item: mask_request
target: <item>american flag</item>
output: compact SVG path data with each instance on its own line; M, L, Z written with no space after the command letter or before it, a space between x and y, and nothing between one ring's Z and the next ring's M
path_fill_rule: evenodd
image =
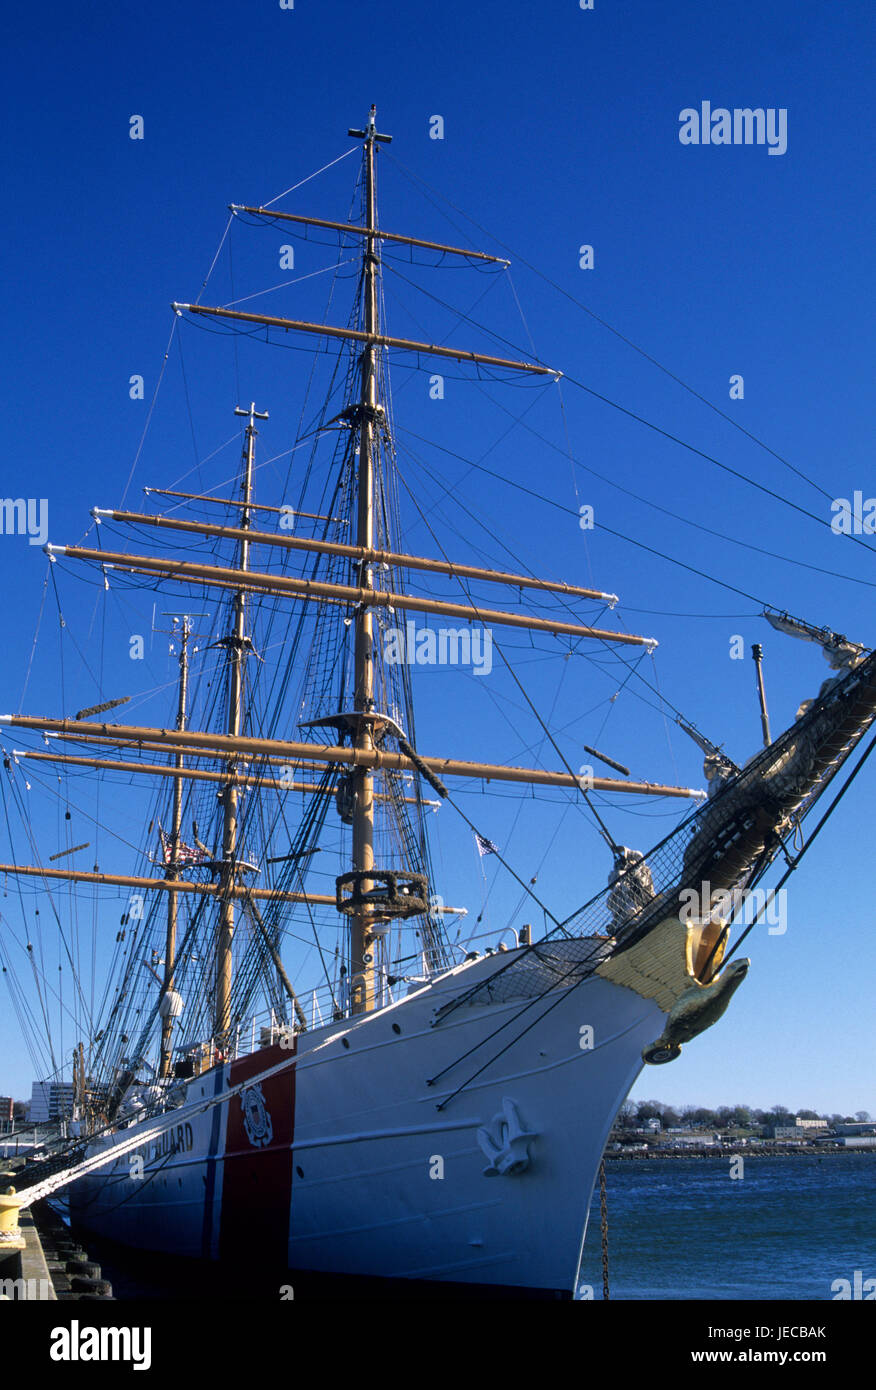
M206 854L199 850L189 846L180 840L178 843L176 861L181 864L197 864L205 862L208 858ZM159 832L161 843L163 864L168 865L173 862L173 850L170 838L159 825Z
M476 831L474 832L477 849L480 856L483 857L489 854L496 854L499 852L497 847L488 839Z

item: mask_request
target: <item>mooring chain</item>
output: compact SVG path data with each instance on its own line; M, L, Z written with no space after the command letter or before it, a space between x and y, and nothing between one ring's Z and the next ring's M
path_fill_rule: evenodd
M608 1301L610 1297L609 1284L608 1251L608 1224L605 1167L604 1155L600 1163L599 1176L601 1223L602 1272L603 1278L603 1299Z

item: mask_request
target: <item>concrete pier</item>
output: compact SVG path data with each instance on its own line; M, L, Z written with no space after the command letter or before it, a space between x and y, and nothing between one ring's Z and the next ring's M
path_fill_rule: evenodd
M45 1256L39 1234L30 1211L25 1209L19 1216L20 1239L0 1241L0 1300L52 1301L57 1299L52 1277Z

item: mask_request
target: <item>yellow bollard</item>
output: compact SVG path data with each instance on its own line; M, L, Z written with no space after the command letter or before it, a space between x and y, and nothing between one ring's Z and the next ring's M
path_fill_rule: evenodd
M0 1247L4 1243L21 1240L21 1232L18 1224L18 1220L22 1199L16 1192L14 1187L10 1186L0 1195Z

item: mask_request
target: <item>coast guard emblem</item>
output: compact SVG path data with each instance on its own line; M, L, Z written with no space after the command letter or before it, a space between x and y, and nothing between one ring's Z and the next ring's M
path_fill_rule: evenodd
M244 1129L251 1144L256 1147L263 1147L271 1142L273 1135L273 1128L260 1083L256 1084L243 1091L240 1097L244 1119Z

